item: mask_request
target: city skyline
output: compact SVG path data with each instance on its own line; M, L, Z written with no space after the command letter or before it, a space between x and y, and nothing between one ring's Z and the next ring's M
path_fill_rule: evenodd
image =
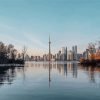
M67 46L70 50L74 44L78 46L78 52L83 52L86 48L89 42L94 42L100 38L100 33L99 35L100 29L99 30L100 24L100 15L99 11L100 7L99 6L100 2L97 0L70 0L41 0L43 1L37 0L8 0L10 1L4 0L0 0L0 41L4 42L6 44L10 44L8 43L14 44L17 49L21 50L24 45L28 47L28 52L34 55L48 53L48 39L50 34L52 43L51 48L52 46L51 52L57 52L61 47L65 47Z

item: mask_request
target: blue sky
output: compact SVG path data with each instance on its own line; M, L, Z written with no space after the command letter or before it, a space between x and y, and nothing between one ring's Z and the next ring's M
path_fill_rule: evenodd
M49 34L51 35L52 47L52 52L54 52L64 46L68 46L69 50L74 45L78 45L78 51L80 52L84 51L87 46L88 42L94 42L99 39L100 39L100 1L98 0L0 0L0 41L2 41L7 44L11 43L15 45L16 48L21 49L23 45L25 45L29 48L29 52L34 54L32 55L46 53L48 49L48 40Z

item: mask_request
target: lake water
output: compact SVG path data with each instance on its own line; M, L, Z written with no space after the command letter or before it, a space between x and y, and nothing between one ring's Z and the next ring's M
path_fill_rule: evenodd
M100 100L100 69L99 67L85 66L80 66L75 62L66 62L68 63L60 62L54 62L50 63L46 62L26 62L25 66L23 67L15 67L7 69L6 68L4 69L0 68L0 100Z

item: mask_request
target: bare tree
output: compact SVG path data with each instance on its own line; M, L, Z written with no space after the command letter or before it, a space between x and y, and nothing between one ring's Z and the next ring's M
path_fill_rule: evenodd
M8 48L7 52L10 53L14 48L15 47L11 44L9 44L7 50Z
M0 63L2 63L6 61L6 53L5 44L2 42L0 42Z
M27 51L27 47L25 45L22 50L22 54L23 60L25 60L25 56Z
M17 55L17 50L15 49L14 48L11 52L11 58L15 60Z

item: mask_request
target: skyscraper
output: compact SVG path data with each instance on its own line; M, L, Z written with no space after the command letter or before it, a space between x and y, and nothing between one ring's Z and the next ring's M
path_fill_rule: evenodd
M73 60L74 56L73 58L73 53L70 49L70 51L68 51L67 56L67 60Z
M77 60L77 46L76 45L72 47L72 49L74 60Z
M61 50L61 60L64 61L65 61L65 56L66 52L65 47L62 47Z
M66 46L65 53L65 61L67 61L67 48Z
M64 54L65 54L66 50L65 52L65 47L62 47L61 49L61 53Z
M74 47L75 53L75 60L77 60L77 46Z

